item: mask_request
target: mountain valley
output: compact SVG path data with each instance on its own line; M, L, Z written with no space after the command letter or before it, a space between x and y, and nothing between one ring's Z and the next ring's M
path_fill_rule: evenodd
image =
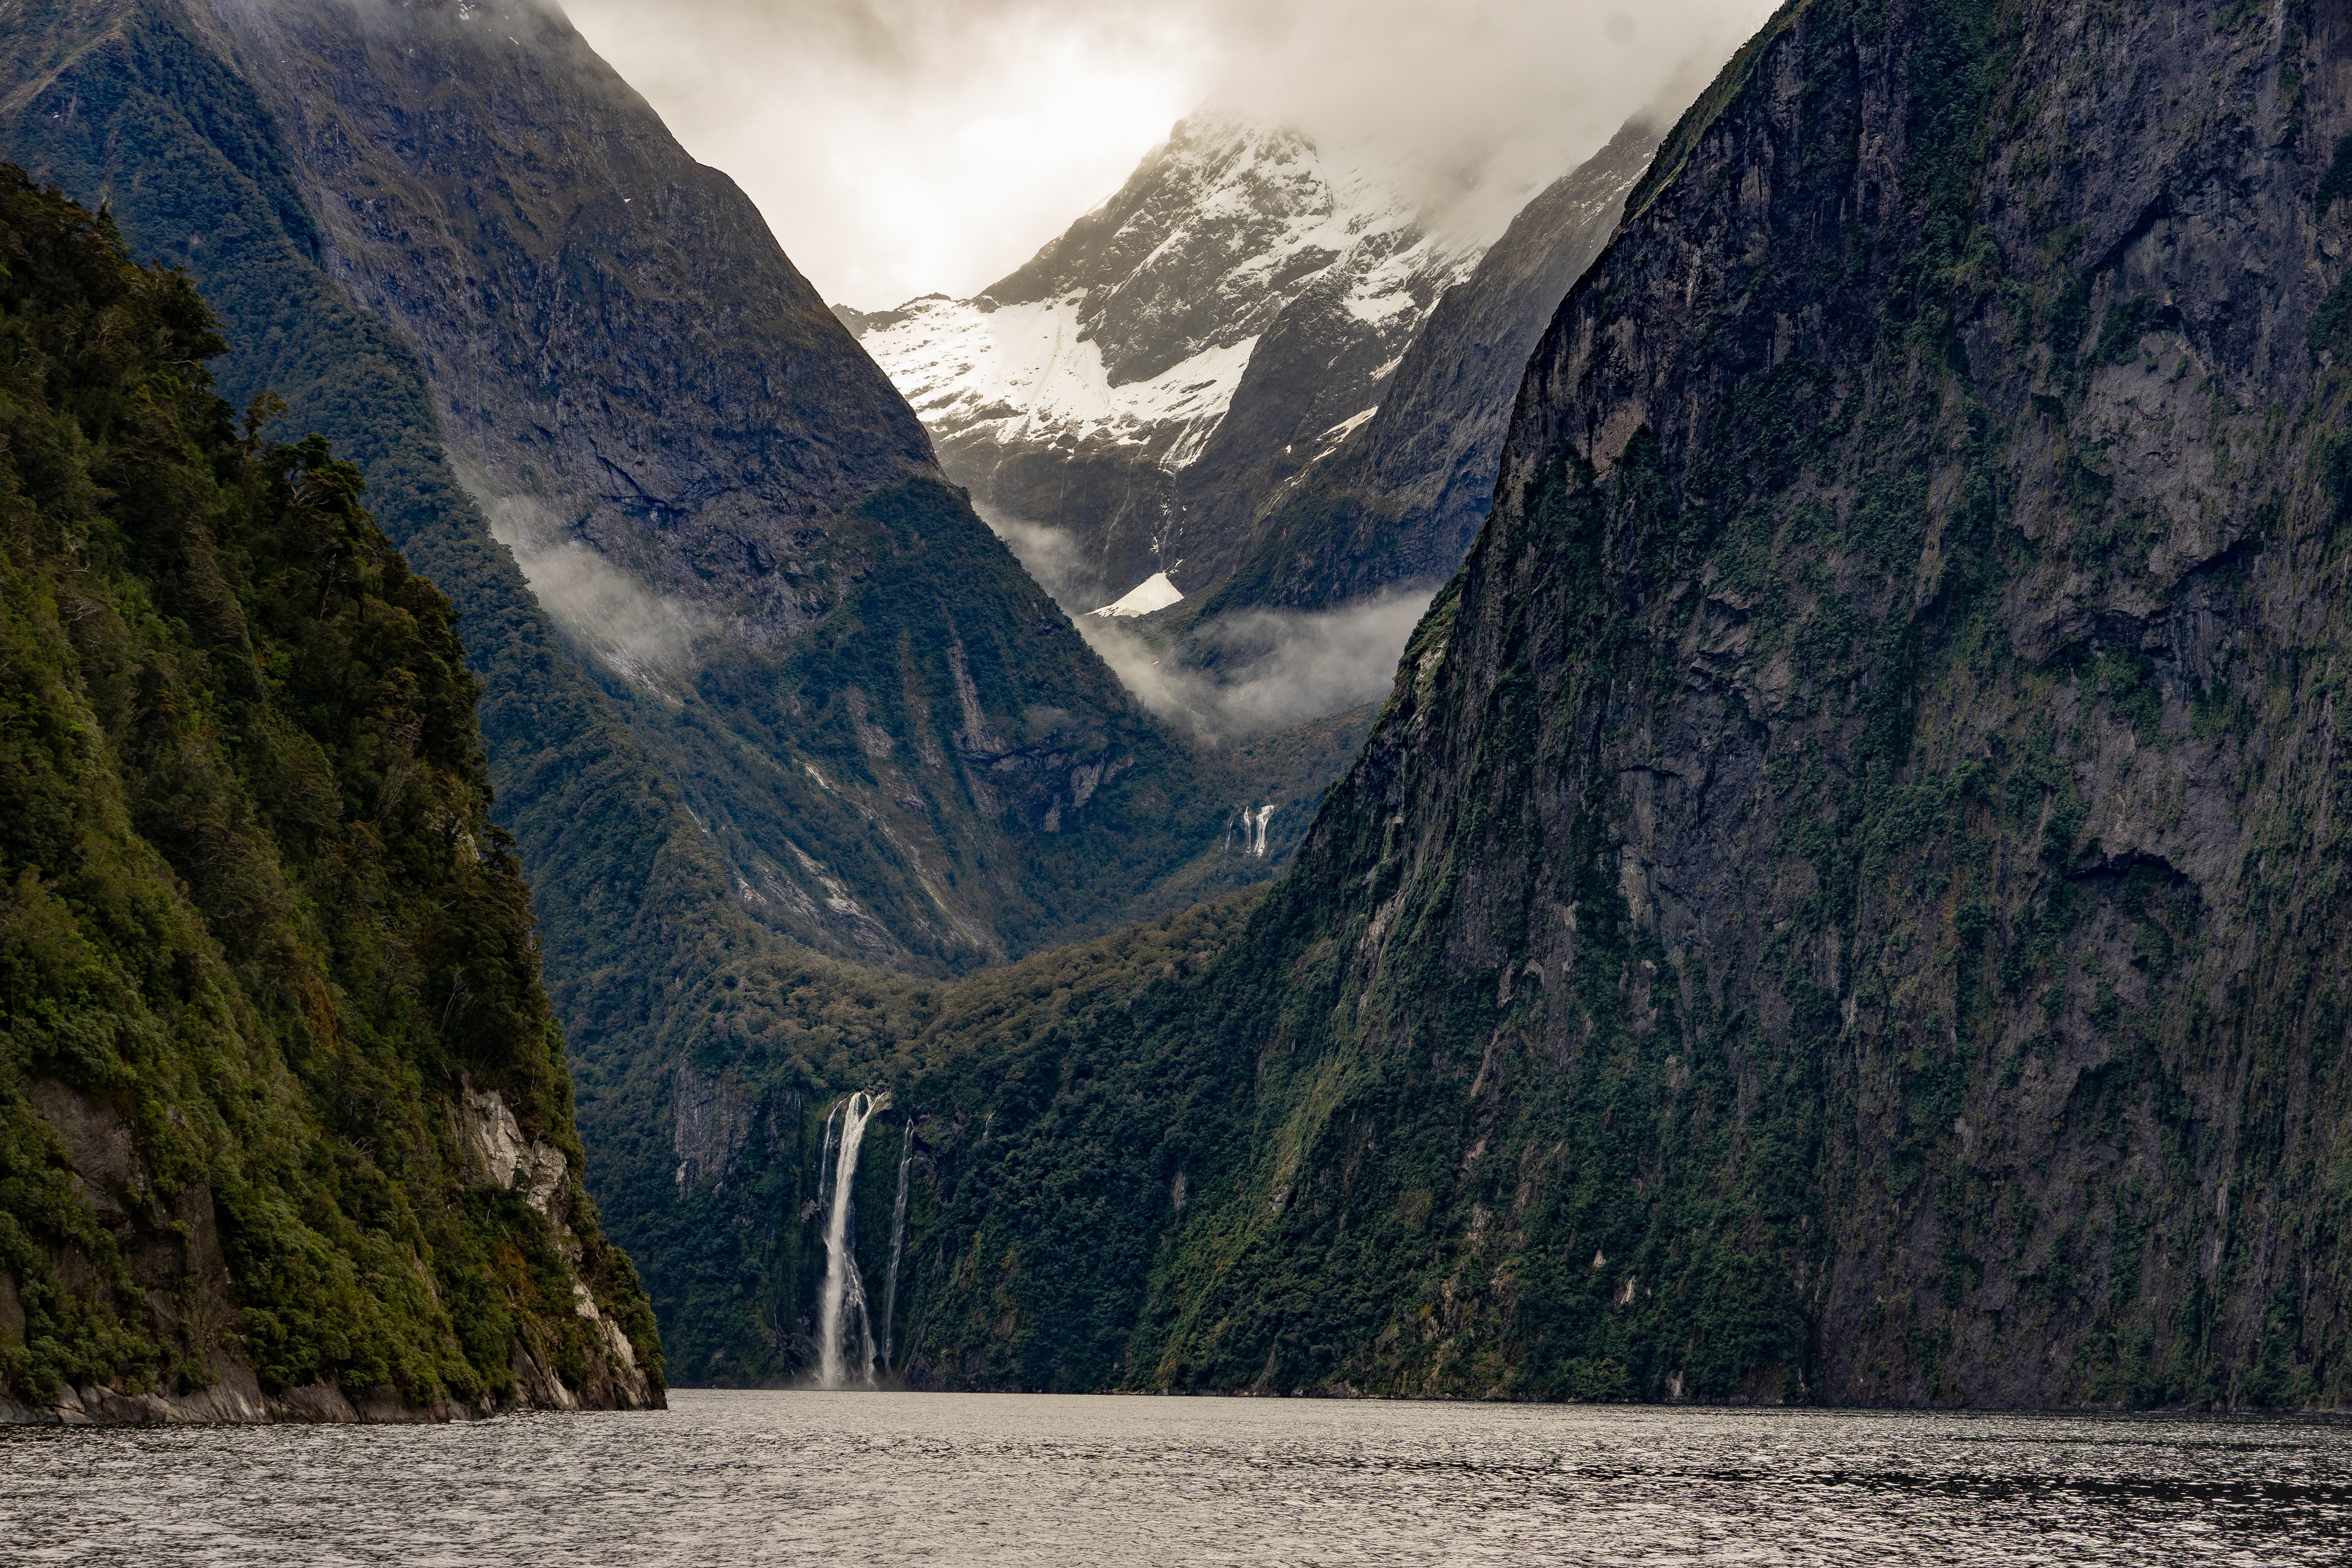
M2189 5L2163 13L1947 0L1800 0L1784 7L1665 138L1612 241L1545 331L1513 414L1495 512L1409 645L1374 734L1279 884L1159 927L1012 967L852 1057L859 1081L890 1086L894 1124L856 1173L859 1257L879 1267L893 1167L913 1140L893 1373L913 1385L1855 1404L2334 1408L2346 1396L2346 1306L2334 1203L2347 1161L2336 679L2345 478L2345 230L2352 213L2352 31L2326 6ZM707 1079L751 1131L695 1200L761 1212L824 1175L754 1069Z
M547 0L26 0L0 21L9 159L108 218L16 190L0 320L17 338L9 446L8 995L0 1110L0 1398L152 1419L251 1383L252 1414L436 1415L805 1381L863 1334L886 1387L1920 1406L2337 1409L2352 1386L2339 1209L2352 1184L2344 922L2344 521L2352 514L2352 17L2310 0L1790 0L1687 107L1638 119L1495 234L1451 237L1385 176L1296 133L1195 115L1111 201L983 295L866 315L825 307L730 181L697 164ZM94 304L23 235L106 258Z
M1461 193L1429 216L1425 176L1209 110L1183 121L1115 195L1020 269L969 301L932 295L883 313L835 308L928 425L947 471L1150 708L1212 740L1247 734L1379 697L1411 626L1465 553L1489 500L1518 374L1554 304L1598 252L1676 102L1643 114L1591 160L1539 193L1496 237ZM1145 637L1120 620L1137 584L1160 584Z

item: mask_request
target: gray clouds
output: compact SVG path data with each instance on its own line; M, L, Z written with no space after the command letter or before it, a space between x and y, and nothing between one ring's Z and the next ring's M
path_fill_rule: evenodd
M761 207L789 253L828 299L878 309L932 289L967 296L1010 270L1113 190L1177 118L1206 100L1414 167L1433 218L1492 231L1536 188L1587 154L1696 58L1710 69L1769 13L1769 0L567 0L566 10L599 51L650 100L693 153L733 175Z

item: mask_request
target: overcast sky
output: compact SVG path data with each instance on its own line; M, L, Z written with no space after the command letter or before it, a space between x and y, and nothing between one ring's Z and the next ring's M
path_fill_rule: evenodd
M1443 188L1474 188L1486 205L1511 207L1591 151L1694 58L1716 66L1770 13L1770 0L562 0L577 26L655 106L692 154L730 174L761 205L787 251L829 300L877 310L933 290L967 297L996 280L1109 195L1179 118L1206 101L1412 161Z

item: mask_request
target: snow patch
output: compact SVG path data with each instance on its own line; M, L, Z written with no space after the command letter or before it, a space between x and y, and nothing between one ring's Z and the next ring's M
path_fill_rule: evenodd
M1143 616L1181 602L1184 596L1175 586L1166 572L1154 574L1116 602L1088 613L1094 616L1108 618L1129 618Z

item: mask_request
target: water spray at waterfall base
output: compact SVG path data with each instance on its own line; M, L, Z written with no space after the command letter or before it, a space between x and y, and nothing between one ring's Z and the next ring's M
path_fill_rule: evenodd
M866 1296L854 1252L852 1193L857 1158L867 1122L888 1104L888 1095L858 1092L842 1105L839 1141L825 1232L826 1267L820 1299L820 1388L839 1389L846 1386L849 1372L845 1340L851 1319L856 1321L858 1349L856 1373L863 1386L873 1387L876 1350Z

